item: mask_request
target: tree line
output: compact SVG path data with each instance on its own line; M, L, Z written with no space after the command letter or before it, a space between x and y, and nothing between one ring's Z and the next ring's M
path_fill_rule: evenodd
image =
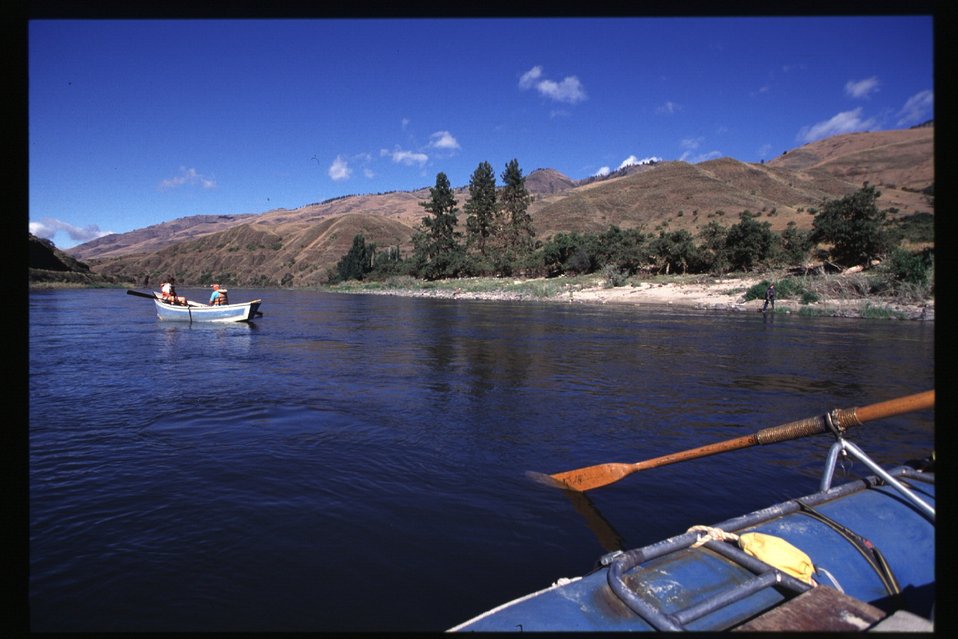
M880 210L876 204L881 192L866 182L859 191L841 198L823 201L820 208L809 210L814 216L811 230L799 230L793 221L781 233L772 231L769 222L759 222L750 211L741 212L738 223L727 227L711 220L694 237L688 230L659 230L657 235L613 226L601 233L559 233L546 241L537 241L528 208L532 200L517 160L512 159L501 173L502 186L497 186L492 165L481 161L469 179L468 196L461 209L465 216L464 232L460 231L458 203L445 173L438 173L428 199L420 203L427 212L412 236L413 254L404 257L396 246L379 251L361 235L355 236L351 249L328 274L330 284L350 280L379 280L400 274L428 280L473 276L502 276L549 277L603 272L614 284L638 273L699 273L722 274L803 265L811 257L843 266L866 265L888 257L897 278L924 284L932 265L933 249L910 253L900 247L903 240L933 242L933 216L923 212L895 222L887 217L894 209Z

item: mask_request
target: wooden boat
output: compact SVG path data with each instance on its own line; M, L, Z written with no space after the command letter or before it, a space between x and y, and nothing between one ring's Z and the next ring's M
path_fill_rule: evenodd
M205 322L227 323L232 322L248 322L263 314L258 310L263 300L259 299L247 302L214 306L209 306L194 302L188 302L186 306L172 304L161 300L158 293L147 294L136 291L128 290L128 294L153 299L158 319L166 321Z
M825 631L932 631L934 626L935 583L935 486L933 457L885 470L844 437L844 429L836 429L836 442L829 452L819 491L707 527L695 527L663 541L633 550L612 552L600 558L595 569L584 576L558 580L550 586L504 604L451 628L450 632L489 631ZM873 473L832 488L832 479L838 457L844 453L861 461ZM767 553L741 542L743 538L765 541Z

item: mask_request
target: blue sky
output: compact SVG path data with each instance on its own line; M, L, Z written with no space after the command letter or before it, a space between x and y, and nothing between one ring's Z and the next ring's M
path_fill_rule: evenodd
M576 180L651 159L696 162L723 156L749 162L767 161L808 142L841 133L906 128L934 118L933 18L929 16L806 17L799 17L192 20L35 20L28 22L29 218L31 231L64 249L109 233L124 232L189 215L247 213L297 207L343 195L432 187L438 172L445 172L453 186L465 186L479 162L488 161L499 175L513 157L527 175L537 168L553 168Z

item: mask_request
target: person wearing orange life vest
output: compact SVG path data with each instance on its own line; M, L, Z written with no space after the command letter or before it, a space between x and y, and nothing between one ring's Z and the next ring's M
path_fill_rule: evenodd
M228 304L227 292L226 289L221 289L219 284L215 283L211 285L212 291L208 305L212 306L215 305L223 305Z

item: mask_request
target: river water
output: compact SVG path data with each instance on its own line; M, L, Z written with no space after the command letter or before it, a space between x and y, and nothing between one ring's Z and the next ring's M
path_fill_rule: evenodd
M468 301L272 290L232 291L233 302L262 297L264 316L251 325L169 324L156 320L151 301L116 290L56 290L29 293L29 624L33 631L439 631L522 594L588 571L606 551L638 546L816 490L830 440L825 435L736 451L637 473L578 498L530 480L525 471L552 473L605 462L633 462L740 436L836 408L868 404L934 388L934 323L523 302ZM927 456L935 445L934 410L864 424L849 437L882 464Z

